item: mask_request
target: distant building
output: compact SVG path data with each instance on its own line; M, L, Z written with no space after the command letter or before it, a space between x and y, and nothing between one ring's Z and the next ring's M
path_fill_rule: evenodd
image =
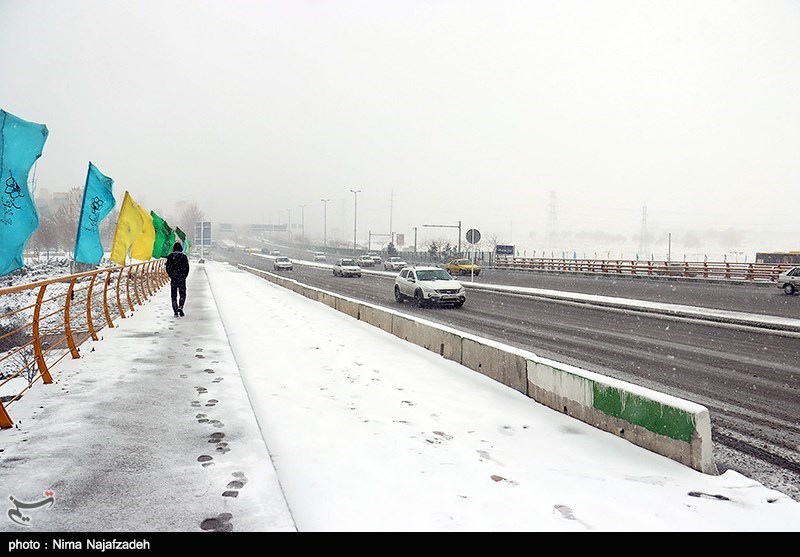
M790 251L786 252L756 252L756 263L773 264L787 264L791 265L800 264L800 251Z
M68 196L68 192L52 192L47 188L37 188L34 194L34 200L37 210L41 213L46 213L51 212L66 202Z

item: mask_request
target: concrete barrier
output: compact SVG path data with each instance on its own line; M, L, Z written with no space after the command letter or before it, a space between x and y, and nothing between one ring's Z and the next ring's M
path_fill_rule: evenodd
M718 471L714 462L709 412L704 406L558 362L534 356L527 361L528 396L538 402L603 430L624 438L637 445L677 461L705 473L717 475Z
M528 390L527 379L527 360L531 353L517 350L512 347L484 339L464 336L462 344L462 355L461 364L473 370L483 374L526 395Z
M335 309L359 320L359 302L346 298L341 297L337 297Z
M533 353L378 306L348 298L244 265L238 265L243 269L329 306L485 375L528 396L535 401L600 429L621 437L639 446L708 474L718 474L713 456L709 410L700 405L572 366L540 357Z
M326 305L335 309L337 300L336 296L328 292L321 292L321 295L318 301Z
M447 359L460 363L462 359L462 336L460 332L429 322L392 311L392 334L428 350L437 353Z
M390 333L392 332L392 314L389 313L371 305L362 303L358 305L358 318L361 320Z

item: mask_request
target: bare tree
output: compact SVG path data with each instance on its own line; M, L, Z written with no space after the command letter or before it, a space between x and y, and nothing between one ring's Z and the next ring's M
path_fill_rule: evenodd
M51 209L45 208L39 212L39 225L32 235L28 244L29 248L38 252L56 251L58 242L57 238L55 221Z
M29 240L29 244L31 248L40 252L44 252L49 256L51 251L63 250L67 252L73 252L82 202L82 188L75 187L69 190L63 201L59 204L52 207L44 207L39 212L39 225Z
M118 209L114 208L100 224L100 232L101 242L105 249L111 251L116 230L119 213Z
M192 242L193 240L195 223L203 220L204 214L195 203L191 203L183 210L178 220L178 225Z
M0 341L0 353L6 353L5 359L0 370L0 379L9 377L18 371L23 370L19 376L31 383L38 374L38 368L35 363L35 358L33 347L27 344L31 339L22 328L24 320L15 317L6 322L0 324L0 336L4 336Z
M452 247L447 239L440 237L436 238L428 239L423 242L422 245L426 250L428 254L428 258L432 261L439 261L450 253Z
M55 232L57 240L57 247L64 250L66 252L71 253L74 249L83 198L83 193L82 188L74 187L69 190L63 203L55 210L53 219L55 227Z
M488 243L491 248L491 253L496 253L496 249L498 245L500 245L504 243L502 239L496 234L492 234L488 239Z

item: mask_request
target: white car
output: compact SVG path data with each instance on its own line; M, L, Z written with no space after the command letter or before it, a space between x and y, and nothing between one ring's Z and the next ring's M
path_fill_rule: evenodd
M466 302L466 291L463 285L452 277L446 270L438 267L405 267L398 275L395 280L394 293L395 299L398 303L402 303L407 299L413 300L416 306L422 308L430 305L449 306L460 308Z
M273 249L271 250L270 251L270 255L277 256L279 256L281 252L277 249Z
M361 267L357 264L355 260L348 258L342 258L344 259L339 259L333 267L333 275L336 276L345 277L350 276L361 277L362 273Z
M275 271L289 270L289 271L293 270L293 264L291 260L287 257L276 257L273 262L273 267Z
M313 257L313 261L326 261L326 254L323 252L315 252Z
M362 267L375 267L375 260L370 255L364 254L360 256L355 260L356 264Z
M390 271L400 271L409 264L400 257L389 257L384 261L383 265L385 270Z
M794 295L800 288L800 266L786 270L777 277L777 287L783 290L786 295Z

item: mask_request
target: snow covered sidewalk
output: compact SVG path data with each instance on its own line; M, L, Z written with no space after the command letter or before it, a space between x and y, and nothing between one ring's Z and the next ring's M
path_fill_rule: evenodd
M66 359L53 369L55 384L38 384L11 408L18 427L0 432L0 531L113 531L122 532L163 531L296 531L224 332L202 265L194 263L187 282L186 318L173 317L168 284L127 319L116 321L117 328L101 330L102 341L83 343L80 360ZM51 492L56 503L15 513L10 497L29 504L45 499L44 491ZM11 509L15 521L6 514Z

